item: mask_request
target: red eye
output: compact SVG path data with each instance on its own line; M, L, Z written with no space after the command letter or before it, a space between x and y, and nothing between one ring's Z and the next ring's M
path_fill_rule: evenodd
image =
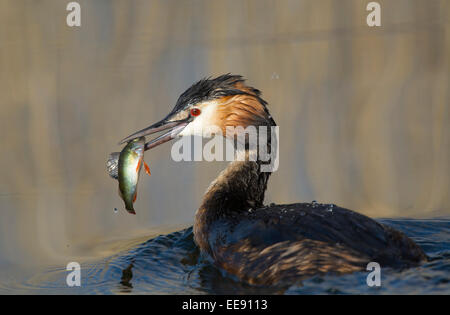
M191 115L194 116L199 116L201 112L201 110L197 108L192 108L190 111Z

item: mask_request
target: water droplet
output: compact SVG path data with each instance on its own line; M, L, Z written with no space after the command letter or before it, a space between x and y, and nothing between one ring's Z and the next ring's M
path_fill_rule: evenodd
M275 72L274 71L271 77L272 80L277 79L279 79L279 75Z
M334 204L333 206L333 204L329 204L327 210L327 211L332 213L333 211Z

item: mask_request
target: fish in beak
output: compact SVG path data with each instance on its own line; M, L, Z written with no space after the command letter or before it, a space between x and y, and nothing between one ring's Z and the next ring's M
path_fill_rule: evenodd
M167 117L156 123L155 123L148 127L136 132L120 141L119 144L130 143L137 139L144 139L145 142L145 136L164 131L163 134L148 142L143 145L144 151L148 150L173 139L182 132L187 125L192 121L193 117L185 112L181 111L174 111L167 116ZM109 155L106 165L107 171L110 176L115 179L118 179L119 167L119 162L120 152L114 152Z
M137 187L140 171L144 163L146 170L149 174L148 164L147 166L143 160L144 152L145 137L139 137L130 141L119 154L118 165L119 196L124 200L126 210L130 213L136 214L133 204L136 200L137 194Z
M147 174L150 175L150 170L148 166L143 160L144 151L157 146L175 138L189 123L193 119L189 116L180 120L181 113L177 115L170 115L158 122L131 135L122 140L119 144L127 143L121 152L114 152L109 155L106 165L108 174L113 178L119 181L119 194L124 201L126 208L129 213L135 214L133 203L135 202L137 193L137 186L140 170L143 164ZM152 134L163 131L165 133L146 143L145 142L145 136ZM170 119L174 116L179 119Z

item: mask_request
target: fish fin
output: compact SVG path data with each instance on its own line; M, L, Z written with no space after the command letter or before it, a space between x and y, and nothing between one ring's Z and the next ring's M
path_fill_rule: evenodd
M145 170L148 175L151 176L150 168L149 168L148 164L144 161L143 160Z
M136 172L139 172L140 166L141 168L142 160L141 158L138 163L136 168Z
M133 197L133 203L136 201L137 197L137 191L136 191Z

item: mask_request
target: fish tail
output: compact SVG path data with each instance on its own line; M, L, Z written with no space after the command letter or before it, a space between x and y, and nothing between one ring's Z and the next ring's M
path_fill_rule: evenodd
M136 212L135 211L132 203L130 204L127 203L126 206L126 210L130 213L136 215Z

